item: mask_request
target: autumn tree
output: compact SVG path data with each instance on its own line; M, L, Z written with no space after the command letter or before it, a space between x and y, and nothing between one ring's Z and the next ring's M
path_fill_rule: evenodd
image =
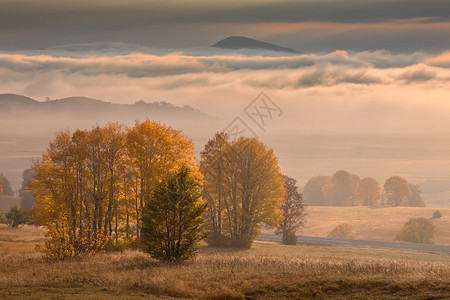
M396 240L414 243L434 244L434 238L435 228L433 222L425 218L421 217L412 218L407 221L404 225L400 231L396 236Z
M42 250L48 259L61 259L69 257L91 255L107 245L113 247L123 242L129 243L137 240L140 234L140 221L144 200L149 202L154 186L172 173L181 165L188 165L200 179L199 174L195 165L192 143L182 136L180 132L164 125L147 120L142 123L137 122L135 127L129 129L119 123L109 123L103 126L96 126L89 130L77 130L72 133L68 131L59 132L39 161L33 167L35 175L30 185L37 199L34 210L34 221L49 228L49 239Z
M285 197L284 195L285 201L280 207L283 213L283 219L278 225L276 230L276 234L282 234L282 242L285 244L293 245L297 244L297 239L296 235L299 228L303 225L306 214L305 211L302 194L299 193L298 188L296 184L296 180L283 174L284 188L286 192Z
M2 174L4 173L0 173L0 182L2 193L3 195L8 196L14 196L14 193L11 187L9 180Z
M206 204L200 202L200 188L198 183L191 173L190 168L182 168L167 180L164 180L156 186L150 199L146 203L143 210L142 223L142 242L146 251L153 257L157 259L169 262L179 262L190 258L196 254L198 247L198 243L206 237L201 226L202 220L202 215L206 208Z
M215 138L209 142L202 153L201 170L204 177L204 196L214 212L208 211L205 217L208 228L213 230L212 235L221 237L222 245L227 245L248 248L260 232L260 227L263 223L269 226L276 226L283 216L279 207L283 201L284 192L282 176L278 165L278 161L272 150L267 149L266 145L254 138L248 138L242 137L232 142L228 141L226 137L217 133ZM209 239L209 243L217 245L217 240ZM221 205L219 209L219 197ZM215 161L216 157L220 161Z
M356 190L358 186L359 182L359 177L348 172L343 170L338 170L332 177L328 179L327 183L323 186L322 190L325 198L330 205L337 206L350 206L358 204L356 197Z
M226 158L224 154L226 149L229 145L228 134L221 132L215 134L215 136L207 142L204 149L201 154L200 170L203 176L205 183L202 192L202 197L207 203L207 213L205 214L207 230L211 232L208 238L215 245L221 244L221 241L226 242L222 235L223 226L226 221L222 219L225 214L227 207L227 189L225 179L225 168Z
M416 184L410 184L411 195L409 197L407 202L407 206L414 207L425 207L425 201L422 196L421 193L420 185Z
M183 136L180 131L159 123L147 120L141 123L137 121L134 127L129 129L126 135L126 146L133 171L134 178L137 190L136 189L135 209L137 213L137 234L140 235L140 219L141 211L145 203L149 201L156 185L163 178L173 174L181 163L195 170L195 157L192 141ZM198 172L193 170L194 176L198 176Z
M403 178L399 176L392 176L387 179L384 185L384 192L386 199L386 204L393 206L403 206L407 204L408 200L411 196L411 188L407 181Z
M380 200L381 198L381 188L378 182L373 178L365 178L360 181L360 182L357 189L357 193L356 193L359 204L367 206L376 206Z
M303 190L303 194L304 200L307 205L322 206L331 205L327 201L323 192L323 188L328 181L330 177L328 176L317 176L308 180Z
M25 210L31 210L33 207L36 200L33 194L33 193L34 192L29 189L28 184L33 180L35 173L32 169L27 169L23 171L22 176L22 185L20 190L19 191L19 197L21 197L21 207Z

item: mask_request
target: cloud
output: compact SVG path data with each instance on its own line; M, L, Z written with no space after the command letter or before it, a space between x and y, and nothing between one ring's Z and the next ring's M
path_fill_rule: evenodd
M413 52L423 50L436 53L450 48L449 28L450 24L450 10L448 0L430 0L425 2L420 0L367 0L363 1L355 0L295 0L207 1L203 0L129 1L64 1L46 0L30 2L23 0L2 0L0 6L0 34L2 50L42 49L63 44L109 41L142 45L150 47L171 47L175 48L208 46L230 35L244 35L289 47L305 52L329 52L339 49L359 51L385 49L398 52Z

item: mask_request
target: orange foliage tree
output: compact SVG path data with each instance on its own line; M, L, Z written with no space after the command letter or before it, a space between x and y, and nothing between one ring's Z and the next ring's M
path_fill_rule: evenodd
M192 142L183 136L181 132L164 125L147 120L141 123L137 121L134 127L128 128L118 123L109 123L102 127L96 126L90 130L77 130L72 134L68 131L59 132L39 161L33 167L36 174L30 185L37 199L34 211L35 221L48 227L50 238L42 249L47 258L54 259L90 255L109 244L113 246L132 242L140 236L140 222L142 209L149 200L156 184L182 166L188 166L200 178L195 162Z
M260 227L263 223L270 226L276 226L282 218L282 212L279 207L284 201L284 195L283 178L278 165L278 160L271 149L268 149L266 145L254 138L248 138L242 137L232 142L228 141L227 135L219 132L213 139L209 141L201 155L200 169L204 177L203 199L208 203L208 210L205 216L207 228L212 232L208 240L211 244L223 246L249 247L260 231Z

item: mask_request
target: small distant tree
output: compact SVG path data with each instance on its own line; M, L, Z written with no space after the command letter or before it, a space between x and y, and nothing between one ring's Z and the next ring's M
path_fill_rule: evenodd
M0 182L2 193L0 193L6 196L14 196L14 193L12 189L9 180L2 174L4 173L0 173L0 178L1 178Z
M335 238L344 238L349 239L354 238L353 233L353 231L351 225L347 223L344 223L337 226L331 231L329 232L328 237Z
M434 238L435 228L433 222L425 218L421 217L412 218L407 221L397 235L395 239L399 241L409 242L413 243L432 244L434 243Z
M13 228L17 228L18 226L26 224L29 220L29 216L28 212L16 206L14 206L10 208L10 209L5 215L5 219L7 224Z
M357 205L356 192L360 180L359 177L344 170L340 170L336 172L331 177L323 187L322 191L323 191L325 198L330 205L335 206L348 206Z
M19 197L21 197L21 205L22 209L27 210L31 210L33 207L36 201L32 191L28 188L28 183L32 181L33 180L35 175L35 171L31 169L27 169L23 171L22 176L23 180L21 189L19 191Z
M437 211L434 211L431 219L437 219L442 217L442 214L440 210L435 210Z
M365 178L360 181L360 182L357 189L357 197L359 204L367 206L376 206L380 200L381 198L381 189L379 183L373 178Z
M421 193L420 185L416 184L410 184L411 195L410 196L408 199L407 204L407 206L414 207L424 207L426 206L425 201L422 196Z
M202 219L202 215L206 208L206 205L199 202L200 194L199 186L188 168L183 168L166 181L164 181L157 185L152 197L146 204L143 210L142 223L142 242L146 251L153 257L160 260L170 262L180 262L188 259L194 256L197 252L199 242L206 237L201 227Z
M308 181L304 187L303 191L303 195L304 199L306 205L321 206L329 205L326 200L324 194L322 190L324 186L328 181L330 177L328 176L317 176L308 180Z
M408 200L411 196L411 188L406 179L402 177L398 176L392 176L387 179L384 185L384 192L386 199L386 204L393 206L403 206L407 204Z
M286 192L285 197L285 202L280 207L283 213L283 221L277 226L276 233L278 234L282 234L282 243L290 245L297 245L297 239L296 234L299 228L303 225L306 213L305 212L302 195L299 193L298 188L296 184L296 180L283 174L284 183L284 187Z

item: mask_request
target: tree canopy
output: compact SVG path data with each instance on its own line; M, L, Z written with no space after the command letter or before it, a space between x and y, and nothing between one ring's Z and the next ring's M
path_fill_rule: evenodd
M249 247L260 231L261 224L276 226L282 218L282 212L279 207L284 201L283 179L278 164L278 160L271 149L257 139L242 137L234 141L230 142L227 135L223 133L217 133L213 139L209 141L201 155L200 169L204 177L204 183L203 198L208 202L208 210L205 216L207 227L212 233L208 241L213 244L222 244L240 247Z
M35 175L31 187L37 197L34 214L35 222L48 227L50 239L45 245L49 258L58 248L62 252L54 257L59 258L91 254L91 250L101 249L106 243L117 244L123 240L132 241L140 236L141 213L146 201L150 199L156 184L172 174L182 165L190 166L198 175L196 170L192 142L184 137L180 132L162 124L148 120L141 123L137 121L134 127L128 128L118 123L109 123L102 127L96 126L89 130L63 131L58 133L38 162L34 166Z
M297 232L303 224L306 215L303 200L302 194L298 191L296 180L283 174L284 184L284 188L286 192L285 197L285 201L280 207L283 213L283 219L278 225L276 231L277 234L282 234L282 243L287 244L293 245L297 244L297 238L296 236Z

